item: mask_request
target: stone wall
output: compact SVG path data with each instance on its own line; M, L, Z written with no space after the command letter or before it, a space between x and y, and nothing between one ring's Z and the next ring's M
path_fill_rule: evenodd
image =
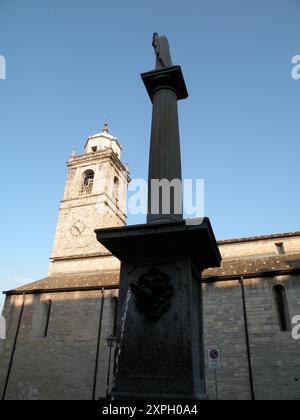
M99 270L118 269L120 268L120 261L114 257L109 254L105 256L97 257L80 257L67 259L67 258L55 260L55 262L50 262L49 275L65 274L72 273L97 272L99 272Z
M244 281L251 357L255 399L296 399L300 399L300 341L293 340L291 331L284 332L280 331L277 312L273 296L273 288L277 283L285 286L287 294L290 317L300 314L300 276L282 276L272 278L248 279ZM241 287L238 281L225 281L204 285L205 347L216 346L221 350L222 358L222 370L217 373L218 394L220 399L251 399L251 392L244 320ZM210 399L215 399L216 395L215 375L207 370L207 381Z
M95 385L95 399L105 396L108 364L108 350L106 342L106 338L113 333L114 317L114 303L112 299L116 294L116 290L106 291L56 293L26 296L20 330L7 389L5 399L69 399L74 400L79 399L92 400ZM9 324L9 337L2 345L0 360L0 391L2 396L5 383L22 303L22 296L9 298L14 302L7 301L4 312ZM51 312L47 337L44 337L46 319L40 319L41 313L41 306L49 300L52 302ZM98 365L96 370L97 342L100 330L100 343Z
M260 255L277 255L276 244L279 243L283 243L286 253L294 253L300 251L300 235L291 233L290 235L272 235L264 237L249 238L237 240L221 241L219 243L219 247L222 257L228 259L244 258L248 256L256 257Z

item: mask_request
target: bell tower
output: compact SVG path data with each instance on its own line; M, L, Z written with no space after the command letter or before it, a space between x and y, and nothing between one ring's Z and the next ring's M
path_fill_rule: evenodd
M74 152L67 163L68 175L63 199L59 211L59 215L51 261L49 275L86 271L96 271L100 269L115 268L118 262L97 240L94 231L99 225L104 227L124 226L126 222L126 199L129 176L128 168L121 163L121 154L122 148L117 139L109 133L109 127L106 123L101 133L89 137L86 142L83 155L78 155Z

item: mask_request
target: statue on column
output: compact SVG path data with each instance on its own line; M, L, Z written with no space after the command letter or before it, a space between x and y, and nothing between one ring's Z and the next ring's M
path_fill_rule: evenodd
M165 68L171 67L173 66L170 54L169 43L167 37L163 35L160 36L156 31L153 35L153 40L152 45L154 48L156 56L156 70L164 69Z

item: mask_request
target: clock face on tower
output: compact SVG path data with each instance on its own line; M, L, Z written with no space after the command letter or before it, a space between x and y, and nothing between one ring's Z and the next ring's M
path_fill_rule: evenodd
M81 236L84 231L86 228L85 224L80 220L77 220L72 226L70 229L71 235L76 238Z

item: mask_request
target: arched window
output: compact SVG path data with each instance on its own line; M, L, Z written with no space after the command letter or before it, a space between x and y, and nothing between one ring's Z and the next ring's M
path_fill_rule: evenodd
M94 173L92 170L88 170L84 172L83 177L82 185L80 193L82 195L88 195L92 193L94 180Z
M44 337L47 337L48 333L50 319L52 306L52 302L51 300L47 300L44 304L44 310L45 324L44 333Z
M291 329L291 324L288 306L288 302L285 289L284 286L280 285L276 285L273 289L273 295L276 307L278 319L279 324L281 331L290 331Z
M115 176L114 178L113 193L113 200L116 206L118 207L119 205L119 181L118 177Z

